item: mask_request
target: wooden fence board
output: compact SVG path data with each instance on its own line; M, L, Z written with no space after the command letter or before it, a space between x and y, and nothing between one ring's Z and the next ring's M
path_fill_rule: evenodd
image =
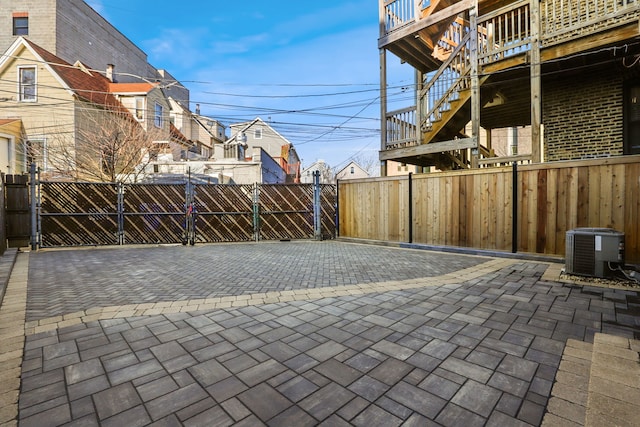
M568 209L571 202L566 199L567 193L568 178L566 174L567 170L552 169L548 171L547 180L547 195L549 196L545 213L547 220L547 233L550 235L546 242L545 253L552 254L556 253L560 240L561 231L564 227ZM552 215L555 208L557 215ZM561 239L564 240L564 235Z
M640 164L628 165L625 171L625 196L624 200L625 204L624 210L625 214L624 222L625 226L625 256L627 260L633 259L634 255L640 254ZM636 262L640 263L638 259L640 256L636 256Z
M613 185L612 188L612 205L611 228L616 229L624 229L624 199L626 182L624 174L625 168L623 165L613 165L612 176Z

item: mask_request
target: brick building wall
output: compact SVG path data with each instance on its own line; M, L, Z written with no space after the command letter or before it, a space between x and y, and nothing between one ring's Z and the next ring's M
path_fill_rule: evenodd
M601 69L583 69L578 73L551 76L543 79L543 95L542 104L544 131L544 161L553 161L616 156L623 154L623 78L621 73L603 68Z

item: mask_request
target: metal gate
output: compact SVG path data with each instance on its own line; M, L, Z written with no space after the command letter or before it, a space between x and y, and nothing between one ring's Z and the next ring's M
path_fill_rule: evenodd
M135 184L123 186L124 191L121 198L122 212L121 232L122 236L121 243L133 244L156 243L176 243L181 241L184 230L184 224L187 184Z
M64 182L41 182L39 186L38 241L41 247L157 243L176 243L184 241L185 225L185 211L188 200L194 200L196 211L196 241L201 243L264 240L331 238L335 237L335 186L306 184L262 185L182 184L115 184Z
M118 213L118 184L63 182L40 182L40 202L39 217L40 247L95 245L113 245L118 243L119 238Z
M255 185L227 185L214 184L210 185L199 185L195 186L196 220L196 232L197 242L219 242L250 241L255 238L254 203Z
M4 206L3 230L6 223L6 235L2 235L2 244L8 243L8 247L17 247L28 246L29 242L31 229L30 224L29 193L29 175L4 175L0 180L5 182L0 184L3 188L5 194L1 195Z

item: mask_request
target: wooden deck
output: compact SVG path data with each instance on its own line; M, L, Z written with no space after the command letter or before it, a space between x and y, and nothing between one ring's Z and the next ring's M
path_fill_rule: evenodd
M473 0L380 0L380 31L379 48L389 51L416 69L423 76L417 87L419 104L401 110L384 112L381 160L395 160L424 166L435 164L439 154L447 152L459 154L472 148L481 153L482 147L476 133L481 125L484 129L528 125L539 127L541 113L532 109L540 100L541 75L549 63L556 69L569 68L573 57L627 41L640 35L640 0L543 0L539 1ZM459 130L471 120L476 131L469 135L460 134ZM508 100L508 104L491 103L491 99ZM540 154L533 153L534 162ZM474 97L474 78L477 91Z

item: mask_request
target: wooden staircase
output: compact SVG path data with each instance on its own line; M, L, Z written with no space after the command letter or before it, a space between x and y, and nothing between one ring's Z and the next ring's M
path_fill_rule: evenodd
M464 133L464 128L471 118L471 80L470 43L469 22L459 17L454 17L451 21L447 30L442 33L442 43L438 43L438 49L434 50L434 56L438 55L444 61L438 70L427 75L429 79L420 92L420 104L424 113L421 117L419 125L421 139L420 144L436 144L441 141L449 141L461 138L469 138ZM470 167L470 157L468 150L445 151L436 156L432 156L433 163L440 169L457 169ZM480 154L491 155L490 151L481 147ZM487 81L488 77L484 76L479 79L480 86ZM484 97L493 96L485 91Z

